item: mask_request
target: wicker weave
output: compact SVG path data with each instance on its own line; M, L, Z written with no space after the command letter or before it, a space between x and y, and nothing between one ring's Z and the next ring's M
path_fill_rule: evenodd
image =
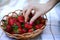
M4 31L9 37L19 39L26 39L33 38L41 33L45 27L45 25L43 25L42 28L36 30L30 33L18 34L11 34L5 31ZM9 16L13 16L14 17L18 15L22 15L22 10L17 10L13 12L10 12L8 15L4 16L2 20L6 17L6 21L7 20ZM1 20L1 25L3 25L3 22ZM1 27L3 30L5 29L1 26Z

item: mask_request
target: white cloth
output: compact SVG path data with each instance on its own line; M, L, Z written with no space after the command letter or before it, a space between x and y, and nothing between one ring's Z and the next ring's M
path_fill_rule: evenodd
M50 29L50 24L51 24L53 35L54 33L55 40L60 40L60 3L58 3L51 11L47 13L47 16L48 20L47 25L42 34L38 35L36 38L30 39L33 40L53 40L53 39ZM23 7L27 4L26 0L11 0L10 3L0 8L0 19L1 21L2 17L12 11L19 9L23 9ZM0 39L1 40L16 40L8 37L7 36L4 32L2 36L1 37L2 32L3 32L0 27L0 37L1 35Z

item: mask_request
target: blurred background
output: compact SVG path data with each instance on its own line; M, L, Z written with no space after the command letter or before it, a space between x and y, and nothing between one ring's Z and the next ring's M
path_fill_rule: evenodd
M55 40L60 40L60 3L56 4L57 5L46 14L48 19L46 27L44 30L43 33L36 37L37 37L30 40L54 40L55 39ZM21 9L22 10L26 5L28 5L29 3L41 3L41 4L47 3L49 0L38 0L38 1L31 0L31 1L30 0L0 0L0 22L4 15L8 14L9 12L14 11L14 10ZM0 40L16 40L16 39L12 39L12 38L7 37L7 36L0 27ZM53 36L52 33L54 34L54 37ZM51 33L51 30L52 30L52 33ZM2 35L2 32L3 32L3 35ZM50 27L52 28L50 29ZM32 1L32 2L31 1Z

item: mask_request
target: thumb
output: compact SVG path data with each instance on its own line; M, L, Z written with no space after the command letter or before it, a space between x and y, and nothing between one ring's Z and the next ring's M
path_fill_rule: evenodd
M36 12L36 14L31 18L30 23L31 24L40 16L40 12Z

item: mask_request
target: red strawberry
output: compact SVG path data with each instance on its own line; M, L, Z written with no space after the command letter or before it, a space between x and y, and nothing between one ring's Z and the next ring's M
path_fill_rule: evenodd
M11 16L8 20L8 24L12 26L13 24L14 26L14 21L12 17Z
M28 31L25 29L23 29L23 33L26 33Z
M41 21L42 24L45 24L45 21L47 20L43 19Z
M18 28L18 33L22 34L23 32L24 31L20 28Z
M44 26L42 25L44 24L40 24L40 27Z
M6 30L6 31L10 33L12 29L10 25L7 25Z
M32 25L26 23L25 26L25 28L30 29L32 28Z
M43 25L44 24L39 24L35 26L37 28L35 29L40 29Z
M46 19L44 19L44 18L40 16L38 19L39 21L40 19L40 23L45 24Z
M29 29L28 32L33 32L33 29Z
M14 23L18 22L17 21L17 19L15 18L13 18Z
M21 28L21 24L18 22L16 22L16 25L19 27L17 28Z
M39 25L34 26L37 28L35 29L39 29L40 28Z
M18 16L18 21L20 22L24 22L24 17L22 16Z

